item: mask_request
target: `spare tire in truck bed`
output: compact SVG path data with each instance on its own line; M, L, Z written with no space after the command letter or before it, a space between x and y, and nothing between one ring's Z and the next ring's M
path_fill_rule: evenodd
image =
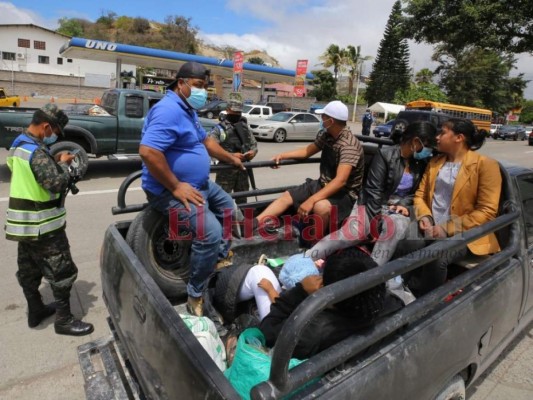
M137 215L131 224L126 237L127 242L150 275L159 286L164 294L169 297L182 297L187 295L186 287L189 274L189 268L191 240L169 240L169 218L151 207L147 207ZM188 232L179 232L184 236Z

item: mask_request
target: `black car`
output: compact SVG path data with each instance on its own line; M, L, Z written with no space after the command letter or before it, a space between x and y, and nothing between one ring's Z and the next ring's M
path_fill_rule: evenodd
M527 137L525 127L520 125L505 125L501 127L495 134L495 139L500 138L504 140L507 139L511 139L515 141L519 139L522 140L526 140Z
M225 111L227 107L227 102L223 100L215 100L210 102L203 107L197 111L198 116L205 117L211 119L218 117L221 111Z
M392 129L396 122L396 120L391 120L383 124L377 125L372 131L376 138L384 137L388 137L391 135Z
M289 109L285 103L277 102L266 102L268 103L263 104L272 108L272 113L274 114L279 112L288 111Z

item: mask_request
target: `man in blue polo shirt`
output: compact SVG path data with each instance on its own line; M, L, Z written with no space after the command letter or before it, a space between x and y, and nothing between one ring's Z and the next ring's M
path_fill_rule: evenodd
M199 63L189 62L183 65L178 72L175 80L168 88L166 96L157 103L148 113L143 129L139 153L143 161L142 186L152 207L168 215L170 209L176 209L180 221L187 221L192 237L189 281L187 287L189 312L198 316L202 315L202 292L206 280L215 267L217 259L227 257L229 250L229 241L223 239L222 223L225 210L233 210L233 201L229 195L209 179L210 163L210 155L225 163L244 169L241 161L220 147L216 140L208 136L199 121L195 110L204 106L207 98L206 86L209 80L209 71Z

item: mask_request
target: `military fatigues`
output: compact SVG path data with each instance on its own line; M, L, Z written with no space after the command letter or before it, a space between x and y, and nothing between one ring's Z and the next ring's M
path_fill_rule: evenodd
M71 257L68 240L65 232L66 212L63 206L63 194L69 184L69 176L67 164L56 163L43 143L29 134L22 134L15 139L6 160L12 174L9 203L5 227L7 239L18 241L18 268L17 277L25 295L31 295L37 292L43 277L49 282L56 300L69 300L71 288L77 276L77 268Z
M244 134L241 140L237 134L235 126L226 120L221 122L210 132L210 136L216 139L219 144L227 151L231 153L245 153L249 151L257 152L257 142L244 119L236 123L242 125ZM215 182L223 188L227 193L245 191L249 190L248 172L235 168L217 172ZM235 199L237 204L241 204L246 203L246 198Z

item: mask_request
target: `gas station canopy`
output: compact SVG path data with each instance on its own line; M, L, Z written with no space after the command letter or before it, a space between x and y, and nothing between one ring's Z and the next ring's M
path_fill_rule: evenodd
M119 66L123 64L128 64L140 66L173 70L178 70L183 63L193 61L203 64L214 74L229 78L233 77L233 60L215 58L137 46L97 40L72 37L60 50L61 57L92 60L115 63ZM244 77L266 83L271 82L284 82L293 83L295 78L295 71L279 68L271 67L248 63L244 63ZM313 74L307 72L306 79L314 79Z

